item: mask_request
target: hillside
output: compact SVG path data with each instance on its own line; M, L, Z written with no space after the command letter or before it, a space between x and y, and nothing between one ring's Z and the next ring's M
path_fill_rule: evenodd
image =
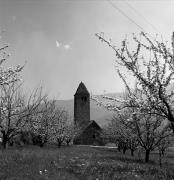
M111 119L113 115L113 112L107 110L103 107L98 106L92 99L90 102L90 111L91 115L90 113L91 120L95 120L100 126L103 126L107 124L109 119ZM62 107L66 109L69 113L72 118L74 114L74 101L73 99L71 100L57 100L56 103L58 107ZM120 97L121 93L111 93L113 94L109 93L111 94L105 94L108 96ZM100 97L98 94L96 97Z

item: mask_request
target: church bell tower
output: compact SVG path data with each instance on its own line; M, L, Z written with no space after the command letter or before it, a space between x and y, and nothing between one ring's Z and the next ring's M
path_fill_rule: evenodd
M74 121L75 125L77 125L81 127L83 127L89 124L90 120L90 95L88 91L83 82L81 82L78 87L74 96Z

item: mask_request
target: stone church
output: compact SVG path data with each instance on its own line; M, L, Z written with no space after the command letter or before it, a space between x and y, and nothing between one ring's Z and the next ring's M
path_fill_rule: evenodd
M74 96L74 120L75 126L79 127L80 128L80 132L78 136L74 139L74 144L93 145L103 145L101 136L100 135L102 129L101 128L94 120L90 120L90 95L88 91L83 82L81 82L78 87Z

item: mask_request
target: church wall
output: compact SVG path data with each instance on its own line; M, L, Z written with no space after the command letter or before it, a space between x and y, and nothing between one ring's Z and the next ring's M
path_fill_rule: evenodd
M80 136L75 139L74 144L78 144L91 145L104 145L103 142L103 141L100 134L101 133L101 129L100 129L94 125L89 126L91 127L86 128Z

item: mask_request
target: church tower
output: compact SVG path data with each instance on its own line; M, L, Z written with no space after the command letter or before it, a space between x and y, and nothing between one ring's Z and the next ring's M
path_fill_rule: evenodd
M77 125L81 127L84 127L89 124L90 120L90 95L88 91L83 82L81 82L78 87L74 96L74 121L75 125Z

